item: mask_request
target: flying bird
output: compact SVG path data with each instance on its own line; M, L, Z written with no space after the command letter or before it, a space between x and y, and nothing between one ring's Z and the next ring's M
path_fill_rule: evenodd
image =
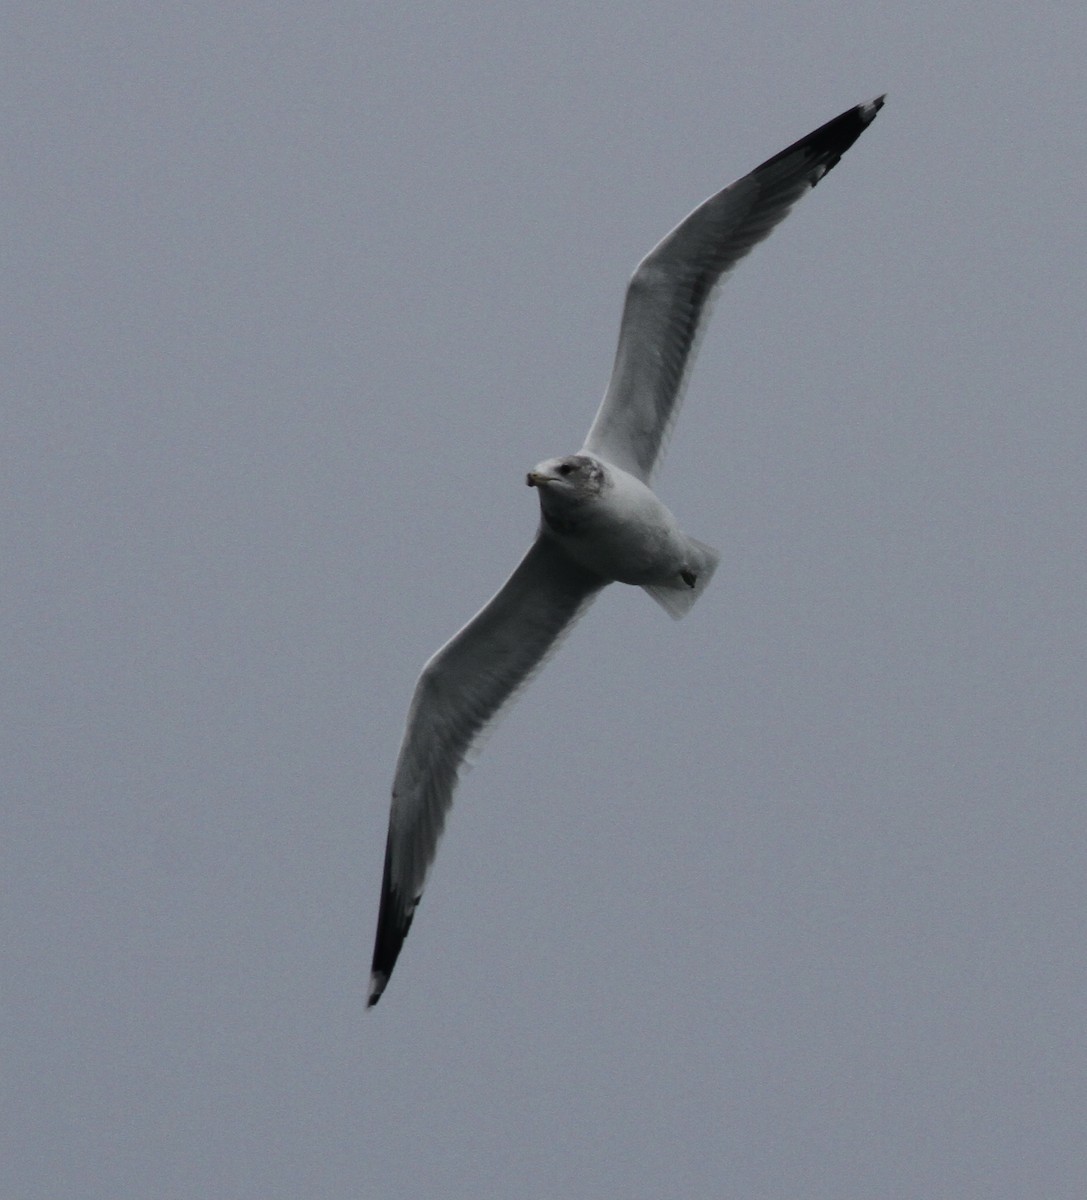
M711 547L686 535L648 485L679 404L699 323L711 294L725 274L784 218L795 203L834 166L875 117L885 100L882 96L844 112L702 203L654 248L636 269L627 288L612 378L580 452L544 460L528 472L526 483L537 490L542 519L531 547L498 593L426 663L416 686L395 771L368 1005L373 1006L383 993L413 919L452 800L460 769L474 744L602 588L615 581L641 587L675 619L687 613L711 580L719 558Z

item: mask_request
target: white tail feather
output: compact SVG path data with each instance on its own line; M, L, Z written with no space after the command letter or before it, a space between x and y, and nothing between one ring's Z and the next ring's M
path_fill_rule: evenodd
M710 582L719 562L719 553L711 547L693 538L689 538L689 568L677 575L673 581L644 585L644 590L676 621L686 615Z

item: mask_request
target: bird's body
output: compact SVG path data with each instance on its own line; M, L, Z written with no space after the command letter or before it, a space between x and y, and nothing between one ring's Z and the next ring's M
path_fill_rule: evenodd
M594 456L582 454L563 459L547 460L528 474L529 485L539 488L542 534L556 541L566 555L605 581L646 587L680 585L691 591L698 577L707 571L706 548L684 535L672 513L645 483L623 470ZM583 487L574 483L581 475L588 479Z
M413 696L395 773L369 1000L373 1006L382 994L409 929L450 806L460 767L480 736L554 648L558 640L601 589L614 581L642 587L675 618L683 616L706 588L718 564L718 552L688 536L648 484L677 410L698 327L709 297L727 271L782 220L794 203L829 171L875 117L883 97L846 111L694 209L640 264L628 286L612 379L580 453L542 461L526 478L539 493L541 520L536 539L506 584L424 667Z

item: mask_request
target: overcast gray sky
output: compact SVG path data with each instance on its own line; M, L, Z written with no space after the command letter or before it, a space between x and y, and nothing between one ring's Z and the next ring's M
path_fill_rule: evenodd
M4 160L4 727L1 1195L17 1200L441 1197L1076 1198L1087 1194L1085 531L1087 456L1084 178L1087 22L1082 3L750 4L139 4L9 4L3 18ZM418 667L506 577L536 527L526 468L579 446L610 371L623 288L634 263L695 203L843 109L887 90L887 106L839 167L737 271L716 305L658 489L691 534L722 548L722 569L689 619L674 625L640 592L610 588L495 733L460 791L423 905L382 1005L363 1013L393 764Z

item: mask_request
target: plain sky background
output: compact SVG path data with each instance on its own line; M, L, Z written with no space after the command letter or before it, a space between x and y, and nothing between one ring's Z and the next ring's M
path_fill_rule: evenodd
M1087 19L1082 2L438 4L60 3L9 3L3 17L3 757L0 1195L11 1200L378 1198L1076 1198L1087 1196L1087 585L1087 314L1084 303ZM722 570L688 619L674 625L639 591L610 588L494 734L463 785L411 936L380 1007L363 1012L393 764L419 666L502 582L534 532L537 502L523 475L540 458L577 449L610 373L623 288L637 260L698 201L852 104L887 90L888 105L834 172L737 271L718 299L658 488L690 533L722 548Z

